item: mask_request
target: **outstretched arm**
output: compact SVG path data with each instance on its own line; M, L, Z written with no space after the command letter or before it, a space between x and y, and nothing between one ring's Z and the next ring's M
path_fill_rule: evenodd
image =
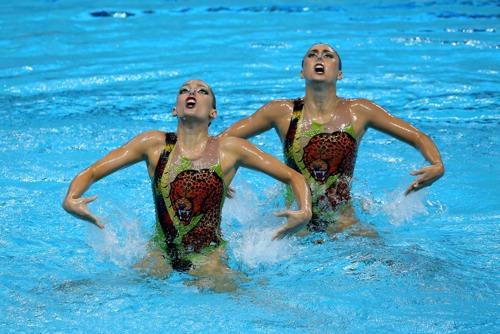
M272 156L263 152L247 141L242 139L231 137L226 137L223 145L229 154L225 157L230 161L234 161L235 167L241 166L256 170L261 171L278 180L291 186L300 209L296 211L288 210L275 214L278 216L287 218L287 222L273 234L273 239L280 238L294 233L301 229L308 223L312 216L311 203L311 197L309 188L301 174L288 167Z
M78 174L73 180L70 185L62 205L65 210L76 217L90 222L103 229L103 227L98 218L88 210L87 204L95 200L97 196L81 198L83 194L93 183L110 174L120 169L147 159L148 150L150 150L158 140L159 132L146 132L137 136L124 145L112 151L102 158Z
M268 103L256 111L254 114L235 123L223 132L220 136L223 137L229 136L243 138L247 138L255 136L270 129L275 125L276 119L282 112L283 108L286 108L287 100L275 100Z
M370 101L366 100L361 100L359 106L366 118L366 126L374 128L392 136L409 144L418 149L425 158L430 164L430 165L410 173L416 176L418 175L417 179L412 182L405 192L407 194L425 187L429 186L444 174L444 167L438 150L433 141L425 134L406 122L390 114L381 107Z

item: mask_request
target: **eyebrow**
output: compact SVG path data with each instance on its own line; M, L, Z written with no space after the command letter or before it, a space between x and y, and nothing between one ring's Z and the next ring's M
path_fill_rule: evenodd
M331 53L336 53L336 52L331 50L325 49L327 50L322 50L322 53L328 52ZM308 52L317 52L318 54L319 50L317 49L313 49Z
M209 89L209 87L205 85L201 84L195 84L195 88L202 88ZM181 88L188 87L189 85L187 82L185 85L184 83L181 87Z

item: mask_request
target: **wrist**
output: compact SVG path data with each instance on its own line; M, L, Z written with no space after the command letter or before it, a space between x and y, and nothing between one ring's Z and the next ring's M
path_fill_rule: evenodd
M309 209L302 209L300 210L303 216L309 220L311 219L312 215L312 211Z
M445 173L444 172L444 166L442 162L443 161L439 161L437 162L433 162L432 165L436 167L437 167L441 174Z
M62 203L62 207L65 211L69 212L70 204L68 198L69 197L65 197L65 198Z

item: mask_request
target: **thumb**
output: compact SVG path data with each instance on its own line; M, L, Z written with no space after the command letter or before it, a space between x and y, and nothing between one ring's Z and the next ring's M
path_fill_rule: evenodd
M425 170L424 169L420 169L418 170L412 171L410 174L414 176L417 175L419 175L425 173Z
M285 211L274 212L274 215L277 217L288 217L290 213L290 211L288 210L283 210Z
M98 218L92 215L93 223L94 224L101 229L104 229L104 226Z
M85 203L89 203L95 201L97 199L97 195L93 195L95 196L88 197L83 199L84 204Z
M284 234L282 233L284 233L284 229L282 228L278 228L280 229L276 230L272 237L272 239L273 241L278 239L278 240L283 238Z

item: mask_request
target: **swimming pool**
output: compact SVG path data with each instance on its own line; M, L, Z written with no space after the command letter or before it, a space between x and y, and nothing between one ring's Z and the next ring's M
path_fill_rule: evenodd
M206 333L495 333L499 331L499 154L498 11L498 1L388 1L375 4L347 1L328 4L318 1L246 2L222 2L215 6L192 1L129 1L118 8L112 0L90 4L74 1L26 1L0 5L0 223L0 332L71 333L201 332ZM108 222L104 233L66 214L59 205L73 176L87 165L140 132L150 129L174 130L175 120L170 115L178 87L185 79L200 78L212 84L218 101L219 117L210 128L214 134L274 98L301 96L300 60L308 46L317 41L331 42L342 56L345 79L338 85L341 96L369 98L431 135L442 152L447 174L429 189L404 199L401 194L411 179L408 173L424 163L417 151L382 134L369 130L360 146L353 187L356 209L362 220L379 231L379 239L342 236L319 245L312 242L321 236L270 243L270 229L281 223L271 215L282 204L279 187L269 178L242 170L233 182L238 197L225 203L223 231L229 245L230 264L251 278L232 294L202 292L185 284L186 274L175 274L167 280L145 279L131 268L141 255L154 223L154 209L146 167L137 165L95 184L88 193L100 195L92 207ZM252 140L264 150L283 157L275 133L267 133Z

